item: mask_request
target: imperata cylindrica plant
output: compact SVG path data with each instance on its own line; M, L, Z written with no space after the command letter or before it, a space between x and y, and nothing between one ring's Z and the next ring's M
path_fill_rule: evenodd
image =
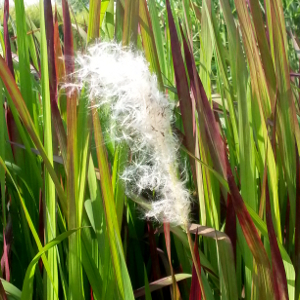
M80 84L87 84L89 97L94 105L100 108L105 105L109 105L110 115L110 126L113 134L118 142L126 141L132 153L132 160L121 175L126 185L128 192L138 194L151 190L152 194L151 209L145 212L145 217L155 219L162 222L169 222L175 225L187 225L189 220L190 200L190 194L177 174L178 166L178 154L179 142L171 131L171 125L173 121L172 105L166 96L158 88L156 76L150 73L147 62L141 53L112 42L99 42L88 49L87 53L76 58L79 68L77 74Z

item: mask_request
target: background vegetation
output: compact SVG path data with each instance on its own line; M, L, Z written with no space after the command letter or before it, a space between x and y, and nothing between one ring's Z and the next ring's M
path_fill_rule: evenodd
M6 0L1 12L0 49L0 138L1 242L2 246L0 293L2 299L202 299L300 299L300 150L299 109L300 2L291 0L201 0L164 1L144 0L96 0L72 2L54 6L47 0L25 10L23 0L16 0L14 6ZM76 53L82 52L97 39L112 40L135 47L143 52L163 91L176 103L174 131L182 140L181 163L188 166L187 185L193 198L191 224L188 235L181 228L144 220L140 208L148 205L148 199L141 197L130 199L125 195L123 183L118 178L130 156L127 149L113 142L106 129L107 113L90 107L84 91L67 91L63 83L73 81ZM193 252L188 241L191 233L194 241ZM200 279L195 271L201 271Z

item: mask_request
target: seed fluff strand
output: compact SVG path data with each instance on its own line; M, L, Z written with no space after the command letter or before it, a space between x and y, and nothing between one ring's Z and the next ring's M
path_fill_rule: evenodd
M143 55L129 48L122 48L120 44L109 42L99 42L88 49L87 54L81 55L77 58L79 69L76 73L80 85L88 84L89 97L98 108L108 104L110 108L112 130L117 142L126 142L133 154L132 162L127 166L121 176L125 183L128 191L138 194L147 191L155 191L155 198L151 203L151 209L145 212L145 217L155 219L161 222L169 222L175 225L188 224L191 200L189 192L185 187L184 181L179 180L175 172L178 168L178 148L179 142L170 130L173 120L172 105L163 93L158 90L156 76L150 73L147 63Z

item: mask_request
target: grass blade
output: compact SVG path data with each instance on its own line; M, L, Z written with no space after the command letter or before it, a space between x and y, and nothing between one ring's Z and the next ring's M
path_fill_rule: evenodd
M53 29L53 25L51 5L49 1L45 0L45 8L44 5L43 0L40 0L40 15L41 37L41 77L42 89L43 109L44 131L44 146L46 154L52 166L53 166L53 152L52 133L51 110L50 102L52 97L52 101L56 94L56 81L53 75L55 76L55 70L52 69L51 61L53 54L53 44L49 42L49 29ZM45 166L44 171L45 193L44 191L45 227L45 242L47 243L56 238L56 203L55 186ZM54 285L53 287L52 283L49 278L45 277L46 285L46 298L50 300L58 298L54 291L58 291L58 278L57 255L56 248L48 250L47 257L48 260ZM48 29L46 33L45 19L47 16L47 27ZM50 63L48 65L48 54L50 55L49 59ZM47 34L48 44L46 39ZM50 13L50 19L48 16ZM25 297L23 293L23 298Z

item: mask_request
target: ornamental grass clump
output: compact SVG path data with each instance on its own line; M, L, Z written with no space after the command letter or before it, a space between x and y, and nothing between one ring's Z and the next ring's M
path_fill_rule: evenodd
M129 48L124 48L117 43L100 42L89 48L87 54L78 57L79 70L77 76L82 84L88 83L89 97L92 105L99 107L109 105L111 117L110 126L117 142L126 142L132 153L132 160L121 175L126 185L128 193L140 194L149 190L155 193L154 199L151 203L151 209L145 212L145 217L155 219L162 222L169 222L175 225L187 225L190 211L190 195L183 182L178 177L178 153L179 141L171 131L171 125L173 121L172 106L167 97L158 89L156 76L150 73L147 63L143 55Z

